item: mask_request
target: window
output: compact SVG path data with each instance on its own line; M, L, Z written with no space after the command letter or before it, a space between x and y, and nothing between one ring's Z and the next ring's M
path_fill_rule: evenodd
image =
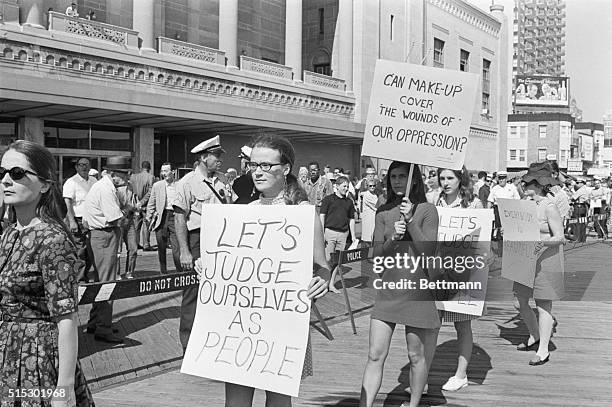
M482 76L482 114L488 115L490 110L490 105L489 101L490 97L490 75L491 61L487 60L488 59L483 59Z
M468 72L469 70L469 52L465 50L461 49L460 52L460 68L459 66L460 71Z
M444 66L444 53L443 55L445 42L437 38L434 38L434 55L433 66L443 68Z
M509 160L512 161L516 161L517 157L517 150L515 149L511 149L509 150L510 154Z
M324 75L331 76L331 68L330 63L325 63L321 64L317 64L313 66L315 74L316 73L322 74Z
M525 150L524 149L520 149L522 150L519 150L519 161L521 162L525 162L526 160L525 154Z
M520 129L520 138L526 138L527 136L527 130L528 130L527 126L521 126Z
M0 151L4 151L4 148L8 147L13 141L17 140L17 120L12 118L4 118L0 117Z
M319 34L324 34L324 8L320 8L318 9L319 19Z
M394 39L394 15L390 15L390 41L392 42Z
M547 130L547 125L539 125L539 138L541 139L546 138Z
M516 126L512 126L510 127L510 131L509 138L510 138L514 139L519 138L518 132L518 128Z
M605 127L604 136L604 147L612 147L612 127Z
M131 129L123 127L94 125L78 123L69 123L45 121L43 131L45 138L45 147L102 150L132 151L132 144Z
M547 149L545 148L542 148L538 149L538 161L541 161L546 160L547 153Z
M562 150L564 149L560 150L560 162L565 162L567 158L567 150Z
M490 104L490 97L489 93L483 92L482 95L482 114L487 115L489 114Z

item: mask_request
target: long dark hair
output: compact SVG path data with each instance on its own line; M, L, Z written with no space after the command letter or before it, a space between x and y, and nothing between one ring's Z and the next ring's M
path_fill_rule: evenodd
M285 203L288 205L295 205L308 200L308 196L304 190L299 184L298 180L291 172L292 169L295 162L295 151L291 143L285 137L264 134L257 137L253 144L253 148L259 147L272 149L278 151L280 154L280 162L283 164L289 164L290 169L286 177L284 196Z
M419 166L414 164L404 162L394 161L388 168L386 184L387 188L387 199L386 203L389 204L395 203L403 198L396 194L391 185L391 172L397 168L405 168L409 175L410 170L410 165L414 167L412 180L414 184L412 185L408 195L410 200L414 204L424 203L428 201L425 194L425 188Z
M70 231L63 221L62 213L65 213L65 204L62 198L62 194L59 187L57 177L57 168L55 159L49 150L40 144L25 140L18 140L9 145L8 150L13 150L24 155L29 165L36 174L43 180L49 184L49 188L46 192L42 193L36 208L36 215L42 220L48 223L55 223L63 229L70 240L74 245L74 241Z
M441 185L440 180L440 173L446 170L452 171L456 178L458 178L460 182L459 185L458 195L461 199L461 207L465 208L469 207L470 203L474 200L474 196L472 182L471 178L468 171L464 165L461 170L456 170L444 168L437 168L438 185L442 186ZM440 200L445 196L444 192L440 192Z

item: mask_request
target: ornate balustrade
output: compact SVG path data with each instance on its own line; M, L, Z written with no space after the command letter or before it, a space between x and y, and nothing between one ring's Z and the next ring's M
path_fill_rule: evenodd
M124 46L138 48L138 32L133 30L122 27L85 19L76 17L71 17L61 13L51 11L49 14L49 30L70 33L86 37L92 39L102 40Z
M240 57L240 69L244 71L250 71L265 75L289 80L293 80L293 72L292 68L283 65L246 56L242 55Z
M342 91L344 92L346 89L346 84L344 80L325 75L324 75L309 71L304 71L304 83L335 90Z
M182 57L200 62L223 65L225 65L225 52L216 49L185 42L165 37L158 37L158 53L172 55Z

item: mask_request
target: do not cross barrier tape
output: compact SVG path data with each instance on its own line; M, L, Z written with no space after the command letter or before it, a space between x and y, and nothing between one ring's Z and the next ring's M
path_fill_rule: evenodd
M199 284L197 277L197 273L195 272L187 272L159 275L148 277L138 278L100 283L101 282L83 284L78 286L78 304L81 305L104 301L110 301L141 296L176 291L180 291L190 286Z

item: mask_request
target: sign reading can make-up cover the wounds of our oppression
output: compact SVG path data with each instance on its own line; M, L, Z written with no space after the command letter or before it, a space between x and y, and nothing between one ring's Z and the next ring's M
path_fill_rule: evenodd
M362 155L445 168L460 169L464 162L475 101L478 78L476 74L384 60L377 60L363 142Z
M312 278L314 222L314 206L250 206L248 211L241 205L203 205L201 239L202 276L200 280L195 320L180 372L296 396L298 394L308 337L311 303L307 296L308 286Z

